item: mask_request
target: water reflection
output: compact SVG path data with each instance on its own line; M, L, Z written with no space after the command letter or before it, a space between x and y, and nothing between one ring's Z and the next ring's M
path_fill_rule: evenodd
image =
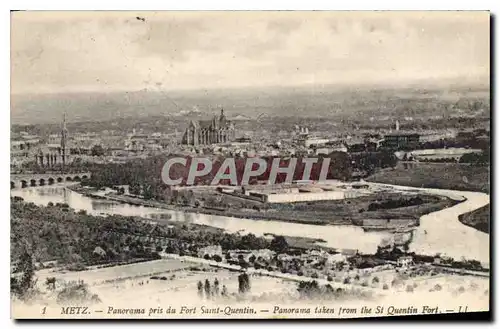
M165 219L170 215L172 221L200 224L220 228L232 233L240 232L252 233L260 237L266 233L293 236L299 236L326 240L325 246L340 248L357 249L361 252L375 252L381 241L389 239L393 234L385 232L364 232L360 227L352 226L323 226L292 223L270 220L258 220L235 218L223 216L201 214L130 205L109 201L92 199L67 189L63 186L51 186L49 187L33 187L11 190L11 195L21 197L26 201L41 205L46 205L50 202L55 203L66 203L75 210L85 210L88 214L99 215L108 215L115 214L127 216L137 216L159 220Z

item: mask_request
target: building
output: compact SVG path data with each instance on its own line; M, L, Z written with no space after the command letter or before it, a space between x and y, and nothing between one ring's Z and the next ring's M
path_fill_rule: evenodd
M251 139L251 138L247 136L242 136L244 137L237 138L235 141L236 143L241 144L250 144L252 140Z
M36 148L40 143L40 139L36 136L32 136L25 134L21 133L21 137L11 140L10 147L11 165L15 166L20 165L23 163L29 162L32 158L34 152L36 152Z
M393 133L384 136L384 140L383 145L384 147L397 150L402 149L411 149L418 148L420 141L420 135L416 133L406 133L399 132Z
M411 158L419 161L423 161L428 160L430 161L438 159L452 159L458 162L463 155L472 153L479 154L483 153L481 149L454 148L447 148L445 149L434 149L416 150L408 153L407 158Z
M335 200L341 200L347 198L355 197L355 193L349 191L337 190L325 190L321 188L304 186L300 187L296 187L273 189L256 190L254 185L254 189L245 191L245 194L251 197L267 203L284 203L305 202L312 201Z
M317 147L326 145L326 144L330 142L330 139L318 137L310 137L305 139L298 145L302 145L307 148L308 148L312 146L317 146Z
M398 258L397 262L397 266L406 268L412 265L413 265L413 257L411 256L402 256Z
M191 121L184 134L182 140L182 144L195 146L200 145L207 145L221 143L232 142L235 137L235 133L234 124L225 117L223 108L219 117L215 116L212 120L206 120L195 122L196 121Z
M202 248L200 248L197 253L198 255L198 257L202 258L206 256L207 255L211 258L215 256L216 255L220 256L222 258L223 253L220 245L212 245Z
M70 152L68 144L68 131L66 125L66 113L64 113L62 127L60 137L59 143L51 145L51 144L44 148L39 149L35 156L35 160L36 164L42 167L52 167L59 164L63 166L63 167L71 161L70 156Z

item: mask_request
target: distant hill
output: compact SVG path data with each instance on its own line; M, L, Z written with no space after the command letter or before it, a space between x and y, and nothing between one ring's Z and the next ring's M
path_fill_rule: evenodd
M105 93L83 93L11 95L11 124L55 123L60 121L65 110L70 122L85 121L103 121L122 118L135 118L158 116L196 119L217 114L222 106L230 119L237 120L256 119L260 116L293 116L322 118L326 117L395 116L404 116L451 115L458 110L473 115L478 112L489 117L489 87L473 88L443 88L421 89L410 88L390 89L325 87L250 89L234 89L202 91L180 91L170 92L148 91Z

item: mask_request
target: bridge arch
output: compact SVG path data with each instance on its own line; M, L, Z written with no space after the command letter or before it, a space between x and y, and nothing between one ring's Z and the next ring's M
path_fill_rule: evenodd
M91 172L77 172L71 173L55 172L50 173L42 174L11 174L11 188L25 188L29 186L33 187L38 186L51 185L57 183L78 181L77 182L88 180L91 176Z

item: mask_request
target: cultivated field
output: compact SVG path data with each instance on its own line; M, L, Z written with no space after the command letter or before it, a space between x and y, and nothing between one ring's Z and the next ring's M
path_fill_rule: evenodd
M488 194L490 190L490 171L489 167L475 166L467 164L451 163L417 163L413 165L405 167L405 164L401 163L393 170L389 169L378 172L367 179L367 181L389 184L419 187L483 192Z

